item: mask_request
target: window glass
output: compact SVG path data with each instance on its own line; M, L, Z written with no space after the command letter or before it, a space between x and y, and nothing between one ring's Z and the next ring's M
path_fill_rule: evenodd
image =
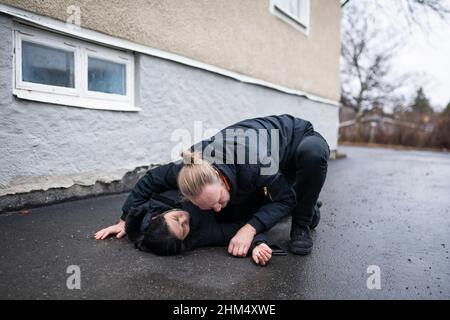
M64 87L74 88L74 53L72 52L26 41L22 41L22 81L30 82L40 84Z
M284 11L294 17L299 18L300 11L299 8L299 1L297 0L277 0L276 3L277 6Z
M122 95L126 95L126 65L92 57L88 57L88 90L92 91L115 94Z

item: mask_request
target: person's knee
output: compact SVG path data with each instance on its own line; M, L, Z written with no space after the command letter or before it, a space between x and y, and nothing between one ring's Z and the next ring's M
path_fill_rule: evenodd
M328 155L326 150L317 146L313 146L308 148L305 148L299 152L297 162L301 167L311 169L318 168L322 168L322 169L327 167Z

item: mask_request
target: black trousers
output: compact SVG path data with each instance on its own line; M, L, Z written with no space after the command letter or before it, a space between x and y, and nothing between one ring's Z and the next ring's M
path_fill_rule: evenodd
M320 193L325 181L328 167L328 161L330 154L330 150L326 141L317 131L312 134L303 138L296 148L293 161L295 166L296 175L295 184L296 197L297 203L292 212L292 225L307 226L311 224L314 213L314 209Z

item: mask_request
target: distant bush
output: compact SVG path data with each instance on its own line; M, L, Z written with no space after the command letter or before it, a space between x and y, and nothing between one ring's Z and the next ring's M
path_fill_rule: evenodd
M429 137L429 145L434 147L441 148L450 149L450 115L447 116L443 115L438 118L434 128L432 132Z
M432 119L430 122L425 124L413 115L409 114L398 119L394 120L390 118L385 123L382 116L375 122L362 120L356 121L353 125L339 128L339 142L372 143L398 145L413 147L430 148L450 149L450 112L443 112ZM375 124L371 126L371 122Z

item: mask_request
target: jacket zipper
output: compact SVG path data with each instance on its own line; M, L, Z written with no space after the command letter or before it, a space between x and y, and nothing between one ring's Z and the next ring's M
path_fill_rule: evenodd
M268 196L270 200L273 201L272 197L269 191L268 192L268 188L266 186L264 187L263 188L264 194L267 198Z

